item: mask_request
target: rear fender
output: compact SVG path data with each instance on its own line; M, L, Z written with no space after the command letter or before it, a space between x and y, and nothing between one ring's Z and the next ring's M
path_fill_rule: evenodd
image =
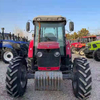
M69 54L69 58L71 58L71 53L70 42L68 41L66 41L66 58Z
M5 44L1 46L4 48L8 48L13 49L12 45L8 44Z
M31 40L29 46L28 52L28 56L29 58L33 58L33 52L34 40Z

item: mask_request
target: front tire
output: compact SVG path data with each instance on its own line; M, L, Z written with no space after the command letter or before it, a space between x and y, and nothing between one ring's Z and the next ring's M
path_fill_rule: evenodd
M26 90L27 82L26 74L27 72L27 64L25 59L21 57L17 56L19 57L17 57L13 59L12 60L9 65L7 70L6 77L6 87L7 93L11 96L15 97L19 97L23 96Z
M89 62L88 64L87 59L83 58L75 58L74 61L73 74L74 72L74 79L72 80L72 84L74 95L80 100L87 100L85 99L89 98L90 94L91 96L92 83L91 70L90 72Z
M9 49L7 48L3 50L2 53L2 59L4 63L9 63L13 58L17 56L17 52L13 49Z
M98 49L93 52L93 56L94 60L99 61L100 63L100 49Z

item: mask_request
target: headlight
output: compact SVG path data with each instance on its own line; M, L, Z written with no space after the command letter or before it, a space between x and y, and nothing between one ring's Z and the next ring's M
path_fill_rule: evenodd
M54 55L55 57L59 57L60 55L60 53L59 52L55 52Z
M37 57L42 57L43 53L42 55L42 52L38 52L37 55Z

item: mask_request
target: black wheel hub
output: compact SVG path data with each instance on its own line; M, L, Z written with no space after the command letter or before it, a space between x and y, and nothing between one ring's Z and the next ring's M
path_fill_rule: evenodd
M10 56L12 55L7 55L8 58L12 57Z

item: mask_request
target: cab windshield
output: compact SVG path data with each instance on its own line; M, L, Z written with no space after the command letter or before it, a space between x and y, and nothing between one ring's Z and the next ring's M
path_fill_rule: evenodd
M36 23L36 27L35 28L36 31L35 34L36 32L35 37L35 47L37 47L39 41L40 42L44 42L55 41L59 43L60 45L60 49L62 54L64 54L64 23L63 22L57 23L59 22L51 22L45 23L47 22L42 22L41 21L40 26L39 28L39 23ZM40 31L39 29L40 27ZM40 33L40 37L39 35Z

